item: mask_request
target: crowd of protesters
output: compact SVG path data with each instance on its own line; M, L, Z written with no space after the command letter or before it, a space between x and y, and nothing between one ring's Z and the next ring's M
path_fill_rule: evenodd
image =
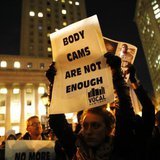
M130 86L127 83L121 70L121 57L116 56L112 53L108 53L103 56L106 58L106 63L111 67L113 80L114 89L116 94L118 98L118 105L116 101L114 114L106 110L106 105L88 109L83 111L78 112L78 123L75 132L72 127L68 122L64 114L49 114L49 125L51 130L56 138L50 140L56 141L55 151L56 153L56 160L157 160L159 156L160 142L160 115L159 111L155 116L155 107L140 81L137 80L136 75L136 71L133 65L129 63L127 71L129 75ZM44 135L41 123L38 116L31 116L27 121L27 126L25 135L22 135L20 139L23 140L47 140L50 138L48 136ZM134 111L129 92L131 86L134 89L136 95L142 106L142 116L137 115ZM49 94L51 99L52 88L54 84L54 77L56 74L57 70L55 67L55 63L52 63L46 73L46 76L50 83L50 92ZM3 160L4 156L5 143L3 143L1 148L0 159Z

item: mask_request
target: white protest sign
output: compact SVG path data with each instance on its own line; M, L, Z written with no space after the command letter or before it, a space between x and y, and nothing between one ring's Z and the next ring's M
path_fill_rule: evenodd
M50 109L50 113L55 113L53 114L62 113L67 113L74 112L106 104L114 100L114 94L112 80L112 76L110 68L106 64L106 60L104 57L104 53L106 53L106 50L103 39L97 16L95 15L77 22L66 27L50 35L51 43L52 47L53 59L56 63L56 68L57 70L54 82Z
M5 160L55 160L55 153L54 146L55 148L55 143L54 141L44 140L7 140L5 146Z

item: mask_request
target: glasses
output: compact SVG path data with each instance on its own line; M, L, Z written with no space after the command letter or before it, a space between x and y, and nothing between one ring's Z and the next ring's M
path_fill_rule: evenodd
M86 130L90 128L95 130L100 128L102 125L103 124L98 122L94 122L88 123L84 122L83 124L83 128Z
M42 124L39 122L34 122L29 125L35 127Z

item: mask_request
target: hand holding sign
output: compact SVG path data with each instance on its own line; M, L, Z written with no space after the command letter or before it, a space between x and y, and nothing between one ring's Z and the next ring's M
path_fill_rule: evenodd
M109 102L113 101L114 97L113 85L112 81L112 77L110 68L106 65L104 56L103 55L106 51L98 20L96 15L70 25L50 35L52 48L53 57L53 61L56 62L55 66L57 70L56 76L54 78L50 78L50 80L54 80L53 90L51 102L50 113L52 114L76 112L85 109L107 104Z

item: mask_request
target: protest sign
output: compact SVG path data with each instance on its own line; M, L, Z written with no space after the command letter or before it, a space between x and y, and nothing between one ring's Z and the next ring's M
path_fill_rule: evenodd
M44 140L7 140L5 146L5 160L55 160L55 153L54 146L55 148L55 143L54 141Z
M121 66L125 79L129 86L130 86L129 76L130 75L126 72L128 68L128 64L133 64L137 53L137 47L133 45L126 42L117 41L112 39L110 39L106 37L104 37L105 46L107 51L113 53L121 58L122 64L121 62ZM133 107L136 114L139 114L140 110L141 112L142 107L132 87L130 87L130 95Z
M57 70L55 78L53 87L51 104L50 108L50 112L55 114L60 113L66 113L75 112L86 109L106 104L114 100L114 93L112 81L112 77L110 68L106 65L106 61L104 57L104 53L106 53L106 50L98 19L96 15L90 17L77 22L70 25L58 31L51 34L50 36L52 48L52 53L53 59L56 63L56 68Z
M122 71L123 71L126 82L128 81L129 76L126 72L128 68L128 63L133 64L134 61L137 53L137 47L133 45L126 42L116 41L112 39L110 39L106 37L104 37L104 38L105 45L107 52L111 52L120 57L122 62L121 65Z

